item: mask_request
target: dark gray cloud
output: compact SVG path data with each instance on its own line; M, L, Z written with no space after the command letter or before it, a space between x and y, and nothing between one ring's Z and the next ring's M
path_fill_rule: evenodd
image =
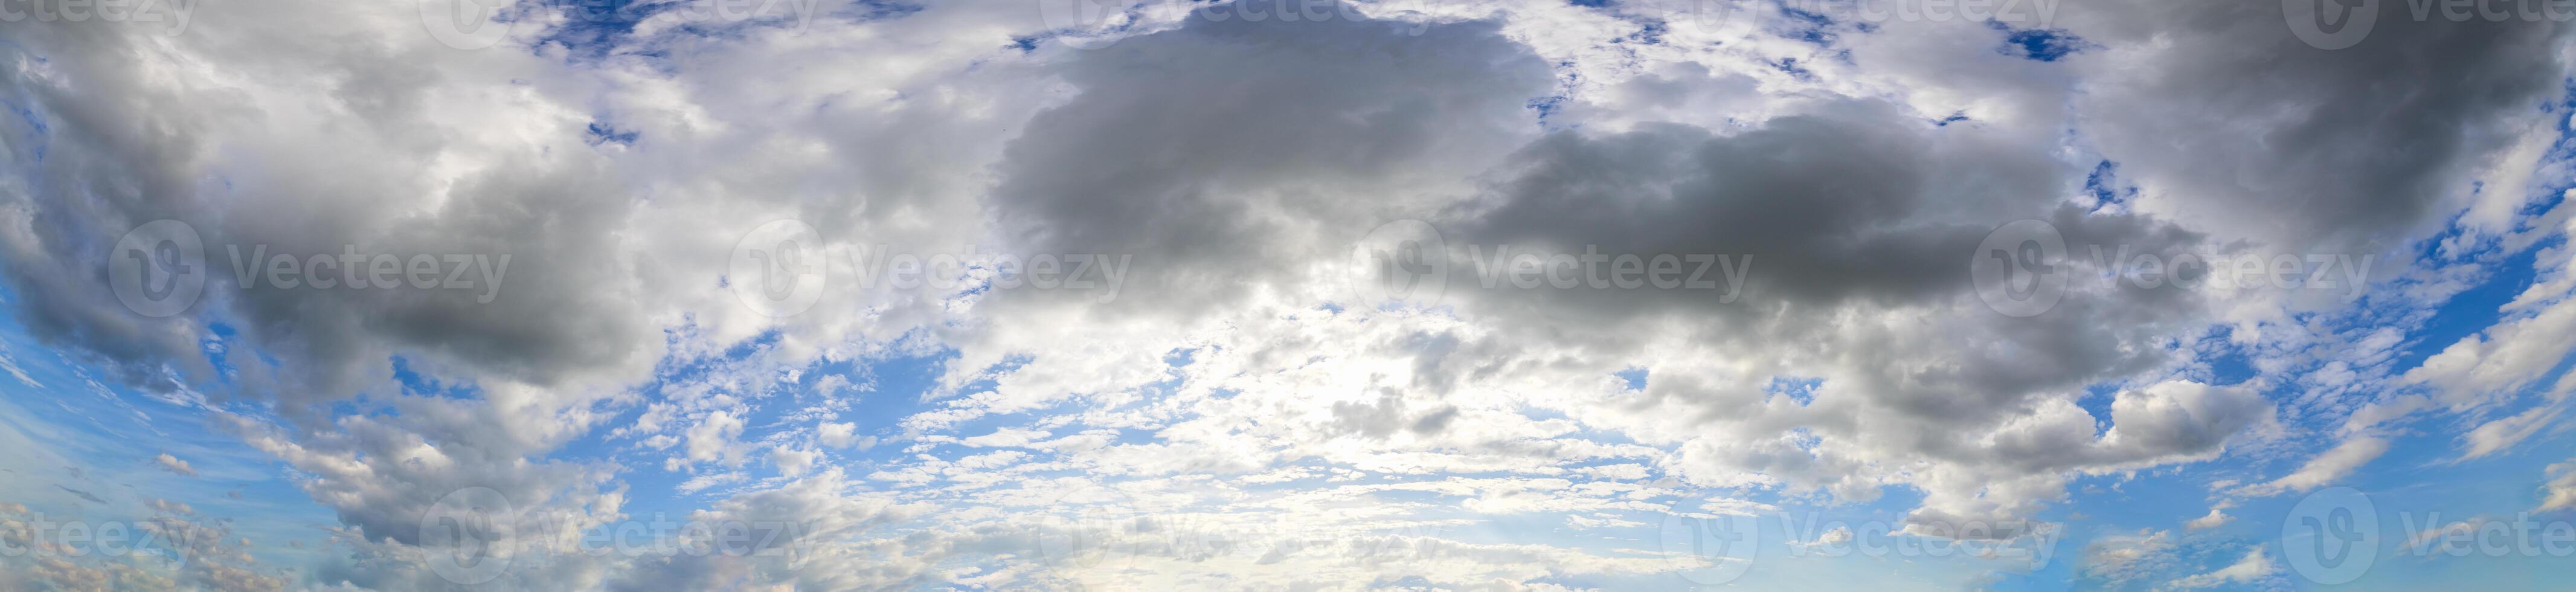
M158 390L217 383L201 342L213 338L198 321L220 321L240 332L230 388L215 393L308 402L341 398L386 384L392 354L463 365L491 376L550 383L579 372L638 362L651 333L622 295L633 287L616 236L634 202L606 170L606 159L582 149L576 129L560 129L559 142L517 146L522 157L448 175L423 164L480 150L438 143L442 130L395 123L359 136L261 123L262 98L249 93L173 91L151 80L121 53L149 33L115 23L89 22L53 26L13 21L3 25L25 43L0 46L0 92L26 99L5 132L36 144L11 153L18 176L0 189L14 227L0 253L19 298L14 311L37 336L97 358L127 382ZM238 281L238 267L264 270L254 255L336 256L353 247L360 254L511 256L501 286L466 289L288 289ZM120 235L160 218L180 220L199 233L208 291L178 317L150 318L125 308L110 288L109 259ZM355 91L416 97L421 85L316 56L288 54L271 57L318 66L315 76ZM398 122L433 118L433 105L418 101L363 101L337 95L314 99ZM263 153L261 143L315 139L315 144ZM216 74L255 76L262 63ZM238 136L246 128L276 135L255 140ZM254 363L253 353L271 356L278 364Z
M0 23L0 95L22 112L0 117L0 272L33 334L147 389L201 388L279 401L283 423L222 416L232 433L297 470L298 486L335 513L348 546L311 577L372 588L446 588L418 565L421 516L451 492L478 487L582 522L620 511L625 465L554 456L560 447L643 405L637 439L703 431L727 463L664 465L745 488L708 515L817 523L824 560L799 565L724 557L531 562L506 582L526 587L647 589L787 582L816 589L924 585L958 558L1026 553L1034 535L982 521L870 539L871 529L919 514L902 497L979 501L1051 488L1033 469L1135 478L1266 476L1272 486L1360 473L1551 480L1613 460L1626 486L1829 492L1833 502L1916 488L1918 524L2027 518L2064 497L2070 477L2199 462L2281 428L2263 382L2210 386L2191 342L2286 315L2272 300L2097 282L2077 251L2072 294L2036 317L2007 316L1981 303L1968 266L1986 235L2013 220L2044 220L2071 244L2167 254L2215 249L2376 254L2412 247L2469 211L2520 211L2522 186L2467 190L2544 120L2537 107L2563 90L2568 41L2559 23L2416 21L2392 0L2362 44L2330 52L2301 43L2268 2L2101 2L2067 6L2058 24L2085 49L2045 64L1995 50L2007 32L1980 22L1833 24L1827 40L1783 38L1761 21L1754 38L1604 45L1599 33L1638 25L1555 4L1421 22L1371 19L1140 22L1114 46L1069 50L1029 29L1027 7L952 2L802 37L687 39L591 63L547 54L458 53L384 30L317 38L299 23L383 23L365 3L206 15L198 35L168 41L106 24ZM756 397L811 360L847 361L878 348L963 351L903 427L924 446L967 419L1043 421L1031 438L967 461L912 452L863 478L830 467L766 480L736 472L758 447L797 456L795 426L758 442L744 434ZM725 293L722 257L751 225L792 216L839 246L1134 256L1117 302L1082 292L838 290L805 317L754 319ZM229 245L304 256L341 251L511 255L505 288L461 291L270 290L234 285L222 266L192 314L149 318L120 305L105 271L120 233L165 217L189 223L220 267ZM1708 290L1482 287L1473 248L1750 257L1743 285ZM1446 297L1411 309L1352 299L1333 269L1370 230L1397 220L1427 221L1450 247ZM1580 552L1438 544L1424 556L1484 562L1467 577L1625 567ZM650 401L630 388L758 338L778 345ZM393 355L431 376L483 388L463 399L387 396ZM1497 513L1589 499L1448 479ZM2118 200L2096 203L2084 182L2106 159ZM239 331L224 352L209 352L210 320ZM2093 386L2112 393L2106 417L2077 404ZM1042 503L1015 499L959 514L997 516ZM586 143L594 124L639 135ZM367 394L355 413L316 405Z
M1502 36L1496 22L1476 21L1437 25L1365 20L1294 21L1190 18L1177 27L1072 56L1054 72L1079 93L1064 104L1037 114L995 167L1001 179L986 202L998 232L1029 252L1135 253L1135 271L1114 309L1187 315L1240 298L1247 291L1296 279L1317 253L1345 249L1350 232L1376 224L1377 215L1454 197L1459 182L1538 130L1529 102L1548 94L1549 68L1526 47Z
M2409 2L2371 2L2380 12L2358 45L2324 50L2298 39L2275 2L2106 2L2067 7L2070 30L2104 47L2069 58L2088 73L2074 102L2083 138L2146 190L2138 208L2232 239L2252 240L2274 249L2360 253L2402 250L2410 240L2433 231L2473 199L2460 179L2496 163L2491 159L2529 130L2555 127L2538 110L2562 92L2567 24L2543 19L2453 21L2437 12L2420 21ZM2524 187L2491 187L2487 198L2524 202Z

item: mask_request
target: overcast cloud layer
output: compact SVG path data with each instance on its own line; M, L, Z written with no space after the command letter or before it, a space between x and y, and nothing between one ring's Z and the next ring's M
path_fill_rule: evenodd
M2563 197L2576 187L2576 2L2121 0L1374 0L556 1L100 0L113 6L0 1L0 372L0 589L1679 589L1697 586L1858 589L2420 589L2440 581L2511 590L2563 584L2576 567L2576 450L2566 410L2576 387L2576 264ZM114 553L88 533L110 527L147 541Z

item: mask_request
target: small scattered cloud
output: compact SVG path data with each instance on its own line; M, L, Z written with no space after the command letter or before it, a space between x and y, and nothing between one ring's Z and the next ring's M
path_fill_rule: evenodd
M155 456L154 461L159 467L172 473L188 477L197 477L198 473L189 463L166 453Z

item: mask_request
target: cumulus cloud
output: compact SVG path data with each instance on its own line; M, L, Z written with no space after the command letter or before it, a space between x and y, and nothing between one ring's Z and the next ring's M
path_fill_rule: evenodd
M163 469L173 473L188 477L197 477L197 472L187 462L176 458L166 453L161 453L154 458L154 462Z
M2406 437L2390 425L2445 412L2466 459L2493 459L2557 421L2567 388L2517 408L2576 347L2576 282L2544 202L2567 173L2549 161L2569 54L2559 23L2382 19L2367 44L2332 52L2305 45L2262 3L2100 2L2068 7L2038 44L2070 51L2049 62L2011 53L2034 32L1986 22L1842 22L1765 9L1730 22L1678 22L1648 4L1354 2L1327 19L1222 19L1154 4L1075 24L995 3L831 3L809 20L589 27L533 15L499 48L462 52L421 33L414 7L303 1L208 11L175 37L107 23L0 23L1 136L0 277L28 334L111 379L155 393L203 392L214 425L269 458L337 521L329 557L293 580L226 560L165 577L194 587L440 588L422 518L486 491L519 512L489 512L523 554L501 584L535 588L1070 586L1189 589L1237 583L1515 588L1675 571L1667 556L1480 535L1495 523L1636 531L1662 514L1723 517L1900 498L1904 536L2033 536L2077 482L2117 481L2231 459L2292 471L2213 488L2241 497L2303 492L2348 480ZM2186 253L2351 255L2375 282L2343 291L2142 287L2134 262L2097 260L2089 247L2168 258ZM560 543L623 520L634 495L668 496L692 518L771 524L777 555L612 557L560 553ZM231 273L234 253L460 255L493 271L458 289L283 289ZM124 233L162 219L184 222L205 244L206 292L178 315L136 315L104 272ZM2065 298L2040 315L2007 316L1983 301L1967 264L1999 225L2041 220L2067 244ZM1710 255L1713 289L1496 285L1507 253ZM2080 576L2183 588L2254 584L2277 570L2260 549L2212 572L2178 572L2176 529L2097 536ZM779 219L812 226L821 297L793 312L746 302L777 277L732 265L747 231ZM2527 248L2540 275L2494 322L2399 368L2431 309ZM932 285L895 285L876 254L1100 255L1122 263L1075 273L1090 289L1005 288L1034 270L945 269ZM1414 264L1449 270L1439 289L1388 299L1355 253L1375 230L1417 224L1438 235ZM2548 469L2541 510L2576 507L2576 486L2564 464ZM120 574L47 567L51 585L135 585ZM1147 537L1148 546L1065 550L1061 543L1109 533ZM2228 524L2225 499L2180 532ZM1273 3L1203 5L1219 15ZM0 369L40 387L3 354Z
M2213 506L2207 514L2201 517L2192 519L2184 524L2189 530L2200 530L2219 527L2235 520L2235 517L2224 513L2229 506L2222 503Z
M742 451L740 445L732 440L743 431L744 421L727 411L718 411L708 415L686 431L685 459L694 462L717 462L732 466L739 466L742 460Z

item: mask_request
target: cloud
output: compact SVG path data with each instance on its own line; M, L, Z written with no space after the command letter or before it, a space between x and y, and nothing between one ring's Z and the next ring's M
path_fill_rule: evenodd
M2472 519L2434 526L2418 532L2409 533L2402 547L2418 554L2429 554L2434 551L2433 544L2444 539L2463 538L2475 536L2479 528L2488 522L2485 518L2470 518Z
M825 422L818 427L818 437L825 446L839 448L850 446L854 441L856 425L851 423L837 423Z
M850 4L813 23L711 23L530 36L493 51L457 51L421 34L410 6L288 2L208 13L177 37L95 24L0 23L0 90L17 110L0 121L0 278L27 333L80 366L150 391L198 390L221 430L280 462L345 539L288 587L437 588L420 520L458 492L490 490L526 514L503 544L527 553L499 585L528 588L1075 586L1192 589L1248 580L1297 586L1532 587L1671 571L1663 557L1559 539L1460 536L1499 523L1626 529L1665 513L1738 514L1896 498L1910 537L1968 523L2032 524L1988 535L2032 536L2077 480L2156 478L2162 469L2272 460L2342 421L2339 443L2242 496L2307 491L2350 478L2394 446L2377 425L2437 411L2458 414L2463 459L2499 456L2558 418L2556 403L2507 412L2570 352L2566 270L2545 270L2496 323L2403 370L2415 333L2348 328L2423 326L2435 305L2554 230L2534 207L2562 172L2544 162L2567 63L2561 26L2384 19L2369 44L2331 53L2303 45L2260 3L2110 2L2067 11L2050 33L2082 49L2046 63L1995 50L2016 32L1982 22L1811 23L1769 10L1719 28L1643 17L1644 5L1362 5L1328 20L1216 20L1150 7L1079 25L991 3ZM2138 288L2087 246L2159 255L2216 252L2382 255L2371 292ZM511 256L501 283L468 290L275 289L229 274L231 248L307 256L342 252ZM1722 255L1750 263L1718 290L1490 286L1483 259L1513 252ZM694 516L790 525L782 557L588 557L548 548L643 508L695 507ZM1001 288L995 269L960 270L961 286L893 286L856 256L888 252L1132 256L1118 291ZM146 317L121 305L108 270L118 236L162 218L184 222L207 242L208 292L183 315ZM2037 317L2007 317L1982 302L1964 263L2001 223L2043 220L2069 243L2067 298ZM784 318L742 300L755 279L730 264L748 229L786 218L814 226L827 280L817 304ZM1417 222L1438 231L1449 283L1423 302L1374 298L1353 248L1382 225ZM2122 583L2249 584L2275 571L2262 553L2177 581L2174 534L2156 530L2099 537L2081 572ZM1068 567L1046 547L1091 532L1265 545L1166 545ZM259 587L273 574L208 569L173 583ZM2541 509L2576 507L2564 464L2548 470ZM1119 37L1113 46L1075 50L1056 37L1074 29ZM2217 380L2240 354L2259 379ZM2184 530L2227 524L2223 500Z
M685 459L694 462L717 462L730 466L739 467L743 453L739 444L732 440L743 431L744 421L730 412L718 411L708 415L686 431Z
M0 348L0 371L5 371L22 383L30 387L43 388L42 384L32 378L9 356L4 348Z
M154 462L162 468L173 473L192 478L198 476L196 471L185 461L176 458L166 453L155 456Z
M2116 586L2144 578L2167 569L2174 560L2174 542L2169 531L2143 530L2134 533L2111 534L2097 537L2085 547L2082 562L2077 567L2085 577L2103 580Z
M2531 409L2516 415L2487 422L2461 435L2460 439L2465 449L2461 453L2462 460L2479 458L2508 448L2552 425L2552 421L2566 409L2564 405L2554 403Z
M105 500L86 490L76 489L66 486L56 485L58 489L94 504L107 504Z
M780 476L792 478L802 476L812 469L820 455L814 451L802 450L781 447L772 449L770 459L779 471Z
M2266 553L2259 546L2234 563L2211 572L2189 576L2168 583L2166 589L2189 589L2212 588L2231 584L2245 585L2266 579L2278 573L2278 569Z
M2576 459L2571 461L2550 465L2547 470L2547 475L2552 479L2543 486L2543 499L2535 511L2546 511L2562 509L2576 508Z
M2186 527L2191 530L2202 530L2222 526L2235 520L2235 516L2230 516L2224 512L2229 506L2224 503L2213 505L2208 514L2191 520L2186 523Z
M2405 374L2404 381L2435 387L2440 399L2458 409L2485 403L2498 396L2534 383L2559 364L2576 346L2576 311L2576 300L2561 300L2530 316L2509 319L2450 345Z
M1047 437L1046 431L1014 428L1003 428L992 433L980 436L965 438L959 441L961 445L976 447L1013 447L1024 446Z
M2498 22L2411 18L2400 3L2384 3L2368 42L2336 51L2319 51L2294 36L2275 6L2250 4L2184 5L2138 2L2065 12L2063 27L2102 48L2070 58L2088 73L2074 104L2095 146L2141 189L2133 207L2212 232L2221 240L2251 240L2282 252L2374 252L2397 245L2391 234L2421 232L2440 220L2430 214L2461 209L2476 195L2456 182L2486 165L2485 157L2509 147L2542 118L2529 101L2559 90L2556 82L2525 73L2563 71L2565 28L2534 21ZM2517 205L2536 197L2524 187L2499 187L2492 197ZM2294 111L2278 110L2285 103L2309 107Z
M2253 484L2239 488L2237 492L2244 495L2265 496L2309 491L2336 482L2387 451L2391 445L2386 439L2373 436L2351 436L2336 446L2312 458L2291 473L2268 482Z

